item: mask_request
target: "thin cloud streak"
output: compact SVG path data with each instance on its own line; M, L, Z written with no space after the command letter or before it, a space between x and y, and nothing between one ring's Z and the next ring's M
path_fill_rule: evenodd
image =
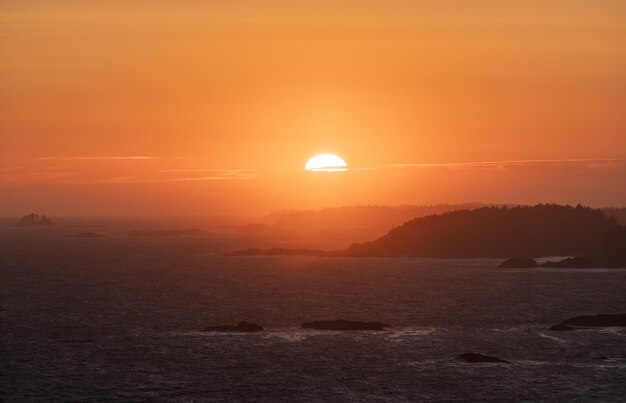
M39 157L35 159L40 160L62 160L66 161L77 160L151 160L158 159L158 157L148 156L143 156L93 156L71 157Z
M446 168L478 168L501 167L538 166L552 165L552 166L575 165L580 165L592 167L592 165L602 164L621 163L626 162L626 159L584 159L549 159L517 160L487 161L463 162L435 163L412 163L390 164L380 164L369 166L348 168L352 171L367 170L398 169L407 168L435 168L439 167Z
M0 168L0 186L4 187L15 185L82 185L105 184L162 183L243 180L250 180L280 172L305 172L304 169L289 168L269 169L251 169L247 168L225 169L167 169L152 171L158 175L143 174L139 175L110 176L99 174L53 167L34 169L23 166L6 166ZM576 158L578 159L543 159L433 163L416 163L382 164L349 167L346 172L372 171L402 169L444 168L457 169L474 169L478 168L493 169L536 167L556 168L563 167L576 167L591 170L609 170L620 169L626 166L626 159L620 158L594 159ZM106 159L110 160L125 159L156 159L156 157L132 156L128 157L75 157L69 158L43 157L39 159ZM195 172L199 176L193 176Z
M41 169L32 170L24 167L5 167L0 170L0 186L25 185L76 185L154 183L163 182L214 181L239 180L244 180L258 178L258 174L250 170L214 170L215 174L211 175L156 178L151 175L138 175L108 176L95 173L84 172L54 168L41 170Z
M252 172L257 171L252 169L165 169L163 170L159 170L156 172L163 173L206 173L210 172L223 173L227 173Z

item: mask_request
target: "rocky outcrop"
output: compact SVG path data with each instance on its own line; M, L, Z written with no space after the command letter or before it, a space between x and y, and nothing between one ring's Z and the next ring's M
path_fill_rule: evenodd
M43 215L39 216L38 214L32 213L24 216L17 224L19 226L36 227L49 226L53 226L55 225L47 216Z
M509 258L499 265L498 267L503 268L534 268L538 267L538 263L534 259L530 258Z
M507 363L509 362L496 357L479 354L477 353L469 352L461 354L456 357L457 360L466 362L471 363Z
M338 320L318 321L302 323L301 328L304 329L327 330L337 330L341 331L350 330L361 330L378 331L385 330L385 328L390 326L386 324L378 322L363 322L347 320L343 320Z
M558 261L549 261L543 264L542 267L551 268L626 268L626 256L592 255L594 256L584 256L568 258Z
M549 330L558 331L576 330L578 328L610 327L626 327L626 314L601 314L597 315L583 315L569 318L560 323L549 328Z
M213 326L207 327L202 331L206 332L255 332L264 330L262 326L253 323L249 323L245 321L243 321L236 325L237 326L229 325Z
M602 253L594 255L574 257L555 262L547 262L542 265L543 267L558 268L626 268L626 227L618 226L603 234L602 239Z

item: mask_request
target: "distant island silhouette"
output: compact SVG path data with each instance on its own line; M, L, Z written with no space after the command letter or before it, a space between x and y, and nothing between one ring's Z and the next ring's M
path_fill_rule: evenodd
M534 205L536 206L500 207L486 207L473 210L457 211L415 219L393 229L386 235L374 241L351 245L342 253L347 256L400 256L466 258L478 257L545 256L565 256L595 254L601 252L601 236L617 225L614 219L607 218L603 211L581 206L576 207L547 204Z
M33 213L24 215L22 219L16 224L17 226L32 227L47 227L57 225L51 221L46 215L40 215Z
M486 203L464 203L460 204L409 205L391 206L369 205L360 205L326 208L315 210L291 210L274 212L262 218L261 221L271 225L271 227L281 229L300 230L304 228L322 230L332 230L338 227L361 228L369 228L376 227L389 229L412 219L433 215L440 215L447 212L478 209L484 207L504 207L504 204ZM607 217L613 216L621 225L626 225L626 208L607 207L601 209ZM519 205L510 204L506 207L513 208ZM232 228L239 228L237 225Z
M354 244L343 250L325 251L301 249L295 250L276 248L267 250L255 249L242 250L228 253L235 256L256 255L296 255L362 257L401 257L468 258L508 258L512 256L607 256L607 242L613 245L611 250L624 250L624 242L620 236L622 229L613 217L607 217L603 210L580 206L575 207L551 204L540 204L535 206L499 207L484 207L472 210L463 210L417 218L391 230L385 235L373 241ZM611 256L617 255L612 251Z
M305 228L320 230L332 230L338 227L361 228L381 227L390 228L413 218L459 210L476 209L487 205L476 203L457 204L411 205L390 206L368 205L360 205L325 208L317 210L295 210L275 212L265 217L264 221L271 222L273 227L283 229L294 229L298 230Z

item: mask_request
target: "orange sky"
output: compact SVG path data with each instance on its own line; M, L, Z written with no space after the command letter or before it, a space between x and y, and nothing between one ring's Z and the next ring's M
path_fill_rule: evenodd
M312 1L39 1L19 0L0 3L0 215L21 214L31 210L50 214L170 214L260 213L283 208L310 208L350 204L409 204L474 201L515 203L554 202L626 206L626 2L565 0ZM340 154L353 169L338 173L304 173L306 159L322 151Z

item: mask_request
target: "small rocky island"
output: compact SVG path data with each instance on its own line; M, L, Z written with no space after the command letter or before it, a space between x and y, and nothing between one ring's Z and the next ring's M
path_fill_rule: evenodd
M228 332L243 333L263 331L264 330L262 326L244 321L243 321L235 325L227 325L213 326L207 327L202 331L207 332Z
M386 324L378 322L363 322L338 319L340 320L316 321L302 323L301 328L304 329L327 330L333 330L342 331L351 330L374 331L381 331L390 326Z
M45 215L40 215L33 213L24 215L22 219L16 224L17 226L30 227L48 227L56 225Z
M601 314L597 315L583 315L569 318L556 325L549 328L549 330L556 331L567 331L586 328L607 327L626 327L626 314Z

